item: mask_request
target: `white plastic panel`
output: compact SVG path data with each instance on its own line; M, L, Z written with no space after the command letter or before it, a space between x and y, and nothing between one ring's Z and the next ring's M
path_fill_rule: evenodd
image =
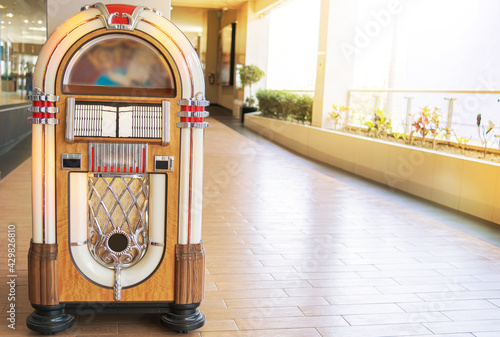
M164 253L165 233L165 223L166 175L162 174L151 174L150 188L151 202L149 212L149 240L154 244L150 244L146 253L142 259L130 268L125 268L121 270L121 279L123 287L129 287L141 282L152 274L161 261ZM114 271L99 264L92 256L87 245L70 245L70 252L74 262L80 273L93 282L101 286L108 287L113 287L114 281ZM73 232L73 227L81 226L84 222L88 223L88 214L82 214L82 212L71 206L69 217L71 220L71 240L79 240L75 242L82 242L87 240L88 233L76 228ZM87 195L83 195L86 191L83 185L87 178L87 173L73 173L70 182L70 195L77 194L83 194L72 198L76 206L84 201L80 199L86 199Z
M192 180L192 193L191 216L191 233L190 244L201 243L202 206L203 188L203 145L204 129L193 128L192 131L193 135Z
M69 228L70 234L69 236L70 244L80 244L87 241L88 233L88 174L85 172L73 172L69 174Z
M34 124L32 127L32 220L32 237L33 243L37 243L39 244L43 243L43 193L42 189L43 175L43 168L44 164L43 159L43 126L40 124Z

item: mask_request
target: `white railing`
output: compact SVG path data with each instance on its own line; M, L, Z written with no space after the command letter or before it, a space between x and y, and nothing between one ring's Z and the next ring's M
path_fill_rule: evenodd
M422 108L427 106L431 109L435 107L440 109L443 125L454 134L464 137L478 138L477 115L481 113L483 123L487 123L490 119L496 126L493 131L498 137L500 129L500 106L499 102L500 90L489 90L419 89L352 89L347 91L346 107L350 108L343 117L343 125L348 126L362 126L364 118L368 117L374 110L381 109L387 112L392 122L392 130L410 133L412 121L410 114L414 115ZM352 111L358 111L357 121L353 119Z

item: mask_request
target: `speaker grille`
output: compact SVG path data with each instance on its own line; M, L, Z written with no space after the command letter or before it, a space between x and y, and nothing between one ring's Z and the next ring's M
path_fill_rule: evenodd
M92 255L98 262L109 268L122 268L131 266L140 260L147 250L149 239L148 231L149 175L112 175L90 174L88 182L89 186L88 200L89 204L89 248ZM126 237L126 246L123 250L115 248L109 243L125 239Z

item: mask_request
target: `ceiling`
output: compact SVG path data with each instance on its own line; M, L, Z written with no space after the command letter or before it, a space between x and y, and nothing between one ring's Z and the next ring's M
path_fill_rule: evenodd
M4 41L27 43L42 44L46 39L46 0L0 0L0 18L1 22L0 29L0 38ZM204 8L223 9L223 10L240 8L242 4L248 2L248 0L171 0L171 7L191 7ZM94 2L90 0L89 3Z
M186 7L210 8L225 9L235 9L240 7L244 3L248 2L248 0L171 0L171 6Z
M0 32L2 40L8 40L12 42L17 42L41 44L46 40L46 5L44 0L0 0L0 16L1 28Z

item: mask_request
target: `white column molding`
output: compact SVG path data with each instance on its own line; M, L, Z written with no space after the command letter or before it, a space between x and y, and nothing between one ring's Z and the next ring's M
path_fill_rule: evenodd
M318 62L315 95L314 100L312 122L312 126L322 127L327 120L327 115L332 109L332 104L341 105L346 105L346 100L347 90L353 87L354 71L355 41L357 28L358 4L358 0L321 0L320 31L318 53Z

